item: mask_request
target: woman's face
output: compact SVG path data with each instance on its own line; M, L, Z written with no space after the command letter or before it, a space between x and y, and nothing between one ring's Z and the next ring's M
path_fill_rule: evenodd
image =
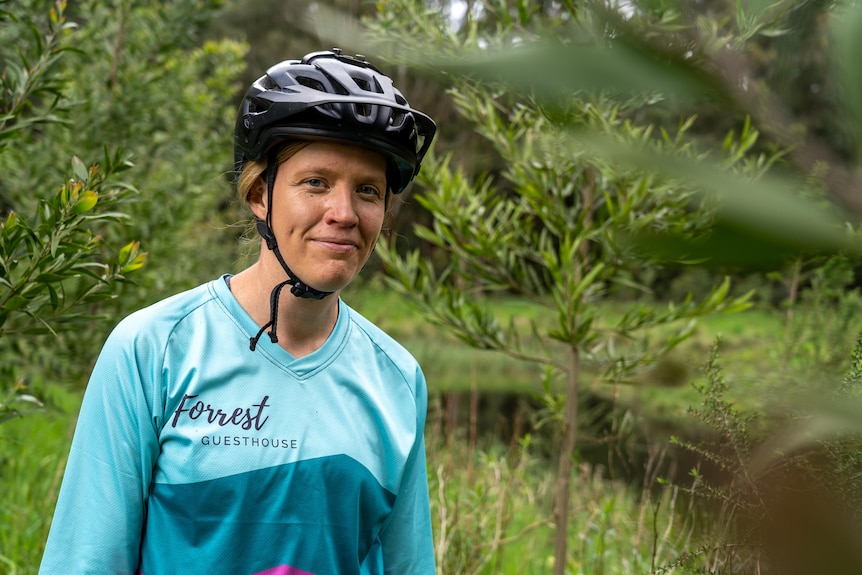
M337 291L348 285L363 267L375 246L384 221L386 198L386 162L381 154L355 146L331 142L311 142L279 166L273 191L271 226L281 253L289 267L309 286L322 291ZM257 218L265 219L268 207L265 193L249 203Z

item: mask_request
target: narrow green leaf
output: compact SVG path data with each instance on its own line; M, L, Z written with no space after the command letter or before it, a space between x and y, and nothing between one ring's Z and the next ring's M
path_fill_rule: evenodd
M132 241L122 247L119 253L118 258L118 263L121 265L125 265L133 256L133 252L137 252L139 244L138 242Z
M700 97L721 97L724 91L720 84L682 56L646 42L635 35L621 31L613 43L602 45L592 42L574 41L564 44L546 40L529 45L506 49L478 51L461 55L457 61L425 55L416 64L508 83L549 97L550 104L557 95L563 94L569 97L576 92L609 90L630 93L658 92L683 98Z
M19 295L16 295L11 298L7 300L3 308L6 312L19 310L23 308L31 301L27 298Z
M82 160L76 156L73 156L72 161L72 166L74 175L80 180L84 181L88 180L89 174L88 170L86 166Z
M98 193L92 190L88 190L79 196L78 200L72 208L72 214L80 214L91 210L98 203Z
M18 224L20 219L18 215L14 211L10 211L3 225L7 233L14 231Z
M56 311L60 306L60 298L55 288L51 284L46 284L49 293L52 310Z
M57 257L57 250L62 239L60 235L56 234L50 237L50 253L52 257Z
M147 253L141 253L136 256L128 263L121 268L121 273L124 274L130 273L144 267L146 259L148 255Z

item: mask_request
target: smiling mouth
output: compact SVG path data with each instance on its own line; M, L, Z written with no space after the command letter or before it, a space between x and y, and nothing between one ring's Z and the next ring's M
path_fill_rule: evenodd
M341 253L346 253L358 249L358 246L354 243L349 241L334 239L328 239L324 238L315 240L315 243L327 249Z

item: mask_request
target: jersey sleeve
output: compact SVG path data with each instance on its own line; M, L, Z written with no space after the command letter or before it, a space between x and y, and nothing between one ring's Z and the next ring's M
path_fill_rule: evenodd
M417 367L417 382L415 390L417 413L417 438L406 464L405 472L392 514L380 535L384 561L384 570L387 575L409 573L417 575L432 575L436 574L426 462L424 434L427 406L427 390L422 372Z
M98 573L133 574L138 568L147 497L153 466L159 451L158 434L160 423L156 385L160 363L156 357L156 343L137 336L127 321L119 325L108 339L96 363L85 393L40 570L41 575Z

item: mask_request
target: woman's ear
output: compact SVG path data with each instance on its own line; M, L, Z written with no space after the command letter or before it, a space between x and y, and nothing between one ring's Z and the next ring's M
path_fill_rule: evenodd
M255 182L247 196L247 201L251 210L255 216L260 219L265 219L267 211L267 205L266 183L264 177L260 176Z

